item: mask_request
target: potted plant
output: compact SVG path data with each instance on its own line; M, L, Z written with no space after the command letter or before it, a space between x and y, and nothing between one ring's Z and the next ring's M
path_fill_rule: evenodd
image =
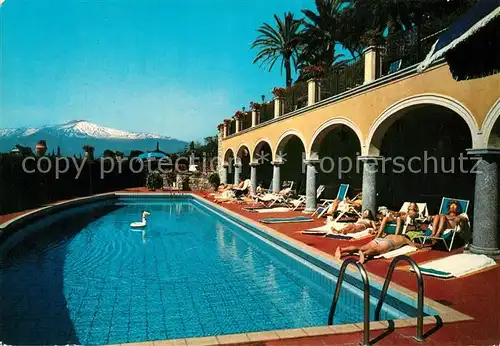
M163 179L160 173L156 171L149 173L146 180L146 185L149 190L153 191L157 189L161 189L163 186Z
M209 175L208 180L209 184L215 189L213 190L217 190L217 189L220 184L220 177L218 173L216 172L214 172Z
M250 102L250 107L252 111L259 111L261 108L261 104L256 102Z
M287 89L282 87L275 87L272 91L272 93L276 98L280 98L284 96L286 93Z
M309 77L309 78L314 79L322 78L324 75L324 70L322 66L312 65L310 66L306 66L303 70L304 74Z
M239 110L235 112L234 117L234 118L238 119L242 119L245 115L246 114L242 111Z

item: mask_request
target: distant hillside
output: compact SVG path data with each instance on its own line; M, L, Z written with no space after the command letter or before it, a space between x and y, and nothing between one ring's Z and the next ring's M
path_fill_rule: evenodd
M48 153L56 150L59 145L61 150L61 154L69 156L83 154L82 146L86 144L92 145L95 149L95 156L101 156L105 149L124 152L126 155L132 150L150 151L155 149L158 141L161 150L170 153L177 152L183 150L188 143L183 141L153 133L130 132L104 127L88 121L80 120L75 120L64 124L45 126L34 128L0 129L0 152L8 152L17 144L31 147L33 150L37 142L42 139L46 141L48 148Z

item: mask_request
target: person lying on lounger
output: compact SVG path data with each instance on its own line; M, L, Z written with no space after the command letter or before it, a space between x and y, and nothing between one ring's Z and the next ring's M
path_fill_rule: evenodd
M220 192L224 192L224 191L241 189L243 187L244 183L244 179L240 177L239 182L238 184L221 184L219 185L217 190Z
M355 207L357 208L361 208L362 204L362 199L358 196L362 196L359 194L353 199L355 200L352 200L348 197L343 201L337 198L333 200L332 204L330 206L325 215L328 216L334 216L334 215L337 211L341 202L348 203L346 204L351 204Z
M365 244L361 246L337 247L334 254L337 259L340 259L344 256L351 255L357 252L359 253L359 262L364 263L367 257L375 256L380 255L399 248L405 245L409 245L418 248L424 247L424 245L415 243L410 240L406 237L401 235L388 235L383 238L376 238Z
M440 214L433 217L432 232L431 237L440 237L443 232L447 229L452 229L459 225L463 227L468 224L468 220L466 216L462 215L462 209L460 203L452 199L447 206L448 212L447 214Z
M411 201L406 212L402 212L390 213L383 217L376 237L381 237L384 233L387 223L396 221L396 229L395 234L398 235L401 231L403 222L406 226L406 232L421 232L421 224L417 219L419 213L419 209L417 203Z
M345 227L341 229L337 229L332 225L332 232L340 234L358 233L370 228L377 229L377 228L373 214L369 209L363 210L362 216L354 223L348 223Z

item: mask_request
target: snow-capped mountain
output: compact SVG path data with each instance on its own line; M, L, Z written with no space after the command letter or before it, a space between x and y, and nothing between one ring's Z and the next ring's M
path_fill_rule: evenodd
M73 137L86 138L84 137L107 139L144 139L148 138L159 139L170 139L170 137L163 136L154 133L130 132L109 128L84 120L74 120L63 124L57 125L50 125L37 128L35 128L0 129L0 137L9 136L29 136L41 132L50 133L54 135L63 135L69 137Z
M161 150L168 152L176 152L182 150L187 143L167 136L163 136L155 133L135 132L129 132L102 126L89 121L81 120L75 120L62 124L37 127L28 127L12 129L0 129L0 152L10 151L17 144L34 148L38 140L45 140L49 148L49 152L59 146L63 155L72 155L82 153L81 145L88 144L94 146L96 150L96 154L99 155L106 149L117 151L127 152L134 149L144 151L155 150L157 141Z

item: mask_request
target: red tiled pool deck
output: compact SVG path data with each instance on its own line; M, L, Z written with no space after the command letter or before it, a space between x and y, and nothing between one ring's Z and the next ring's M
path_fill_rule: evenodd
M434 324L424 324L424 334L430 331L424 342L418 342L413 339L415 332L415 327L397 327L391 332L384 330L371 331L370 336L372 340L385 333L386 335L376 341L376 345L496 345L500 344L500 267L460 278L447 280L424 276L425 296L460 312L472 316L474 320L462 322L445 323L439 328ZM325 222L319 219L312 222L302 223L274 224L269 226L275 230L287 236L328 254L332 254L336 247L340 245L350 245L367 243L367 239L349 242L308 235L303 235L299 231L309 228L319 226ZM288 346L309 345L358 345L362 338L362 332L346 334L334 334L326 336L310 337L269 341L247 342L248 345ZM394 270L393 282L416 292L416 280L414 274L404 270ZM449 253L444 251L432 250L418 252L410 256L418 263L421 263L438 258L461 252L460 248ZM382 277L386 275L390 262L389 260L371 260L364 265L369 272ZM221 206L255 221L262 218L261 214L249 212L242 209L245 205L233 203L222 203ZM273 213L265 213L266 217L279 217L296 216L301 212ZM24 212L5 215L0 215L0 224L23 213ZM141 193L150 192L144 188L125 189L119 192ZM197 195L212 201L207 193L193 192Z

